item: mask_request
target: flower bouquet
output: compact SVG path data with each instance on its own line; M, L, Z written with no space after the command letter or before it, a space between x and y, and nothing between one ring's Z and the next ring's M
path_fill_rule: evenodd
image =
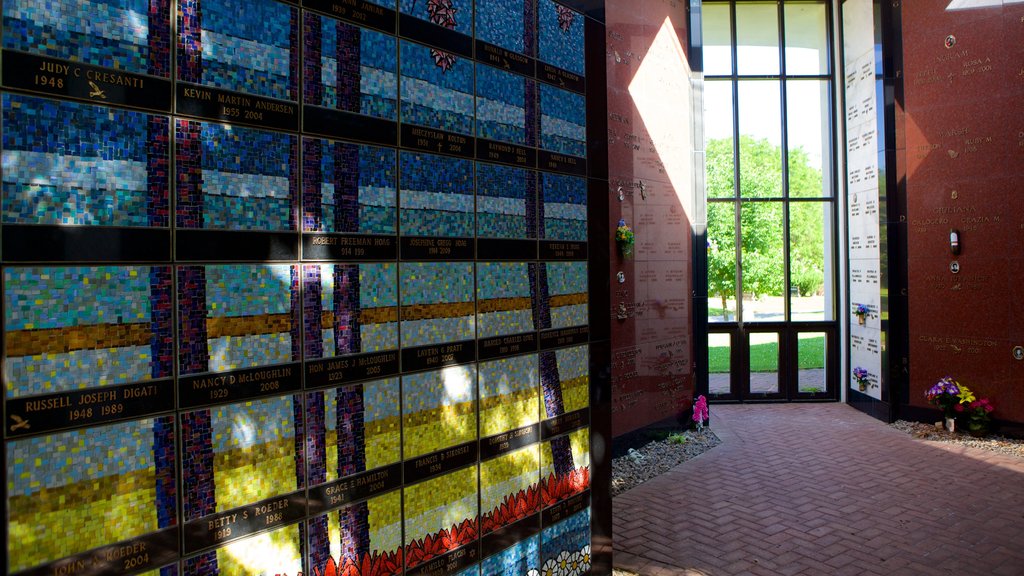
M987 398L980 398L972 401L966 404L960 403L956 405L955 410L960 413L966 414L968 426L968 431L972 436L981 437L987 435L990 429L992 420L992 413L995 409L994 404Z
M709 419L709 411L706 397L700 394L694 403L693 408L693 413L692 418L696 425L698 432L703 432L704 425Z
M864 392L868 390L871 386L871 384L868 371L864 368L860 367L853 368L853 376L858 385L859 391Z
M865 324L867 315L870 313L870 308L863 304L857 304L854 310L854 314L858 317L858 322L861 326Z
M632 256L635 238L633 232L626 223L624 219L619 219L615 235L615 240L621 255L626 258Z
M949 375L940 380L925 393L928 402L940 408L943 412L946 428L951 432L955 431L955 421L957 414L963 412L963 405L968 404L977 400L971 390L958 382Z

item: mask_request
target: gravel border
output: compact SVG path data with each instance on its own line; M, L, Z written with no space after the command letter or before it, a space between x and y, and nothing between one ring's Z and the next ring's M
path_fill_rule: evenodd
M646 481L656 477L687 460L691 459L717 446L721 441L708 427L701 433L691 430L663 430L664 439L652 441L637 449L631 449L629 453L612 460L612 497L618 495Z
M976 438L964 433L950 433L939 426L922 423L899 420L889 425L893 428L906 433L917 439L979 448L1012 456L1024 458L1024 440L995 435L988 436L983 438Z

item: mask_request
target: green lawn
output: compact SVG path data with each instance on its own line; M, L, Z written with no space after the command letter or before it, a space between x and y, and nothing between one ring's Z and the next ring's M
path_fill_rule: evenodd
M798 339L800 369L824 368L824 336L802 339ZM778 367L778 343L765 343L751 346L750 368L751 372L769 372L776 371ZM730 348L726 346L709 348L709 363L710 373L724 373L729 372L730 360Z

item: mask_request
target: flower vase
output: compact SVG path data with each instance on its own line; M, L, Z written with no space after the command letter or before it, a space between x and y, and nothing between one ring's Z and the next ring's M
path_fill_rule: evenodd
M858 322L858 324L862 326L866 324L866 319L864 315L857 314Z
M633 253L633 244L625 242L619 242L619 248L620 254L625 258L630 258Z
M947 431L951 433L955 433L956 423L956 419L953 417L944 417L944 425Z
M858 385L859 391L864 392L867 390L867 384L864 382L858 382Z

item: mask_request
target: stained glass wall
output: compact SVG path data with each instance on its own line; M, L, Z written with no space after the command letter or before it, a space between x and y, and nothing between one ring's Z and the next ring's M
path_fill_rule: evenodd
M2 4L0 247L3 327L5 574L18 575L451 575L589 573L592 561L591 289L587 70L588 16L549 0L5 0Z

